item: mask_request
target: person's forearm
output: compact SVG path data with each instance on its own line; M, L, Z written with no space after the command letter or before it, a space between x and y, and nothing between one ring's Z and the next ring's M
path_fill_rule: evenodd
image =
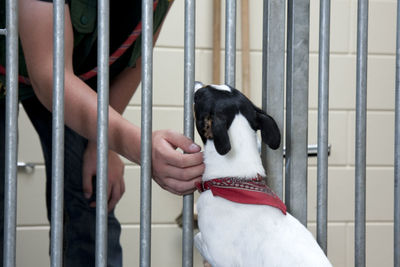
M89 140L96 143L97 135L97 94L74 74L67 72L65 74L65 92L64 101L65 109L64 116L65 124L75 131ZM140 128L132 124L121 116L117 111L110 107L109 110L109 122L108 137L109 148L113 150L132 161L138 163L140 159ZM42 88L35 91L40 101L51 111L52 107L52 93L48 94L41 92L51 92L51 87L46 89L52 84L50 76L43 80L35 86Z

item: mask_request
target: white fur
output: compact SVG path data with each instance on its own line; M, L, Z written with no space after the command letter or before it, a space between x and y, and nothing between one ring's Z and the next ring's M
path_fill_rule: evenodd
M210 86L218 90L231 92L231 91L230 87L224 84L220 85L215 85L214 84L210 85Z
M201 88L204 87L204 84L198 81L196 81L195 84L195 89L194 87L195 91L196 91Z
M235 203L213 195L209 190L200 194L197 204L199 228L200 232L195 237L195 245L205 259L214 267L264 267L268 266L281 267L322 267L331 265L311 234L299 221L289 214L285 215L278 209L263 205L248 205ZM202 180L231 176L242 178L256 177L257 173L264 176L264 170L262 166L257 147L256 134L243 115L239 114L235 118L228 132L231 144L231 151L222 157L216 151L212 141L207 140L204 151L204 159L206 167Z
M205 145L204 152L204 156L205 170L203 176L203 181L220 177L225 177L252 178L257 177L257 173L264 177L265 175L264 169L262 165L261 159L258 153L256 134L254 130L250 126L244 115L238 114L233 121L228 132L231 144L233 144L230 151L226 155L222 156L216 151L212 140L208 140Z

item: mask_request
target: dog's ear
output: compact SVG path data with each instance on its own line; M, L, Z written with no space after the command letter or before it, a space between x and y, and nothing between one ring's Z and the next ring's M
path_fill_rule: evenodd
M224 155L228 153L231 149L230 139L229 139L227 122L225 118L220 116L213 116L211 126L214 144L216 150L220 155Z
M280 131L274 119L270 116L260 109L257 108L256 111L257 117L258 127L261 131L261 133L262 141L270 147L270 148L275 150L279 147L281 142L281 138Z

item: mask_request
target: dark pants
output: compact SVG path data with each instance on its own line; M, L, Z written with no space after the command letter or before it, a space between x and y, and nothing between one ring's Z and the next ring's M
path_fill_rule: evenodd
M89 207L88 200L83 196L82 181L82 176L83 154L87 144L87 140L69 128L65 126L64 183L64 266L69 267L89 267L95 265L95 226L96 222L95 208ZM51 202L52 144L52 114L40 103L35 96L21 102L39 136L44 156L46 168L46 194L47 214L50 222ZM5 130L5 101L1 99L0 104L0 212L1 219L0 224L0 249L1 257L0 267L3 263L3 233L4 211L4 198ZM108 267L122 266L122 249L119 241L121 230L120 224L114 215L114 210L108 214Z

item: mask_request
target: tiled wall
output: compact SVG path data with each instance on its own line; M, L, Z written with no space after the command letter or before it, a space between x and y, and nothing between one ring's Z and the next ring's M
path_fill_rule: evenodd
M367 151L367 266L393 266L393 185L394 93L396 0L369 0L369 33ZM329 142L332 147L329 159L329 201L328 254L334 266L354 266L354 157L356 44L357 0L332 0L331 19L330 97ZM48 227L44 205L44 174L43 161L37 139L25 115L21 109L20 122L20 161L39 163L33 173L20 172L18 192L18 215L17 266L48 266ZM183 49L184 9L183 0L176 0L163 29L154 52L154 129L170 128L183 132ZM157 267L180 266L181 258L181 232L174 220L181 212L182 203L181 198L168 193L153 184L153 198L152 265ZM117 215L123 224L122 243L124 247L124 266L138 266L139 210L139 167L128 164L125 174L127 190L117 209ZM196 1L196 79L207 83L211 82L212 72L212 14L212 0ZM260 104L261 88L262 0L251 0L250 4L251 96L255 103ZM311 0L309 142L315 145L317 133L317 97L319 0ZM316 184L316 158L309 158L309 228L315 232ZM124 116L134 123L140 123L140 92L137 92ZM237 88L241 86L240 35L238 31ZM202 266L200 257L195 251L195 266ZM238 17L240 24L240 11Z

